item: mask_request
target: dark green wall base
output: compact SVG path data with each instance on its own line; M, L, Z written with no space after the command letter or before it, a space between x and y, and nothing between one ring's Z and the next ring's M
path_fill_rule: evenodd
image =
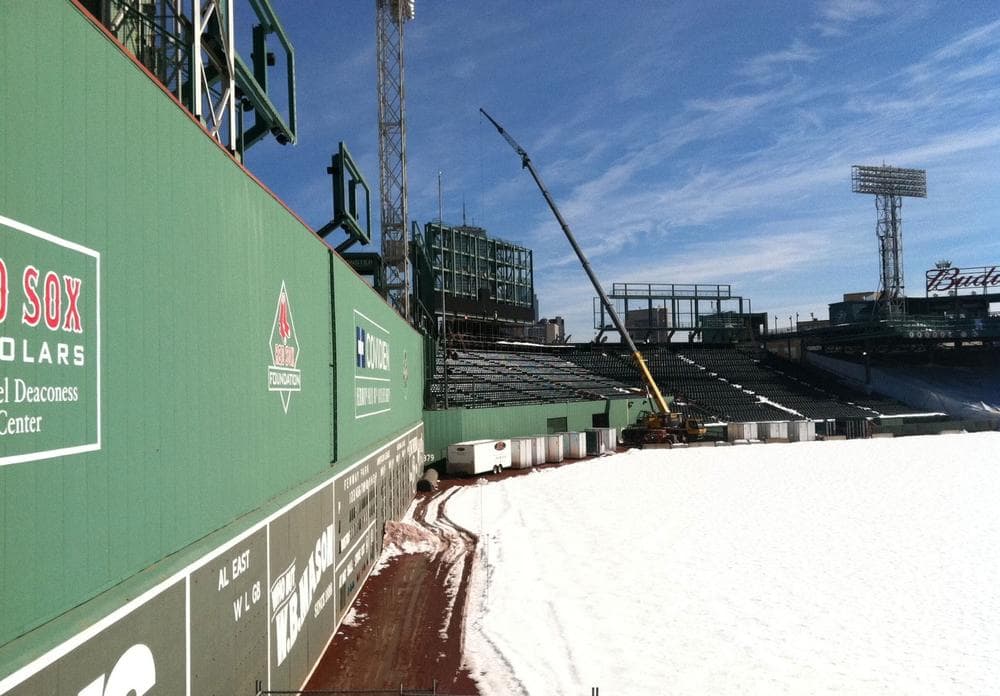
M577 431L593 427L593 414L607 414L610 426L620 429L634 421L640 411L650 409L649 401L644 398L534 405L473 409L459 408L424 412L426 452L436 459L445 458L449 444L471 440L491 438L505 438L546 434L548 419L565 418L567 431Z

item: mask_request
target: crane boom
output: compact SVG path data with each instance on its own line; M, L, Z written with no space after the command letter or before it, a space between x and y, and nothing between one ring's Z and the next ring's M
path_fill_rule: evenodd
M670 410L647 366L643 357L607 296L583 252L532 163L528 154L506 131L506 130L481 107L480 112L487 118L521 158L523 168L528 170L556 218L598 295L603 306L628 347L645 383L648 387L660 413L669 414Z

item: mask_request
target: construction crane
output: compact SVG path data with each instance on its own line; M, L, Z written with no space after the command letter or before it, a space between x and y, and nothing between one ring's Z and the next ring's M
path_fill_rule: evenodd
M487 118L521 158L522 167L528 170L557 220L599 297L602 304L626 344L648 390L655 413L642 413L637 422L623 431L623 438L631 444L674 442L703 437L705 433L704 425L695 419L683 419L680 415L671 411L645 361L593 271L587 259L531 161L527 152L481 107L480 112Z
M381 215L381 247L387 299L397 312L409 320L410 279L408 257L408 220L403 42L405 22L414 19L414 0L376 0L376 34Z

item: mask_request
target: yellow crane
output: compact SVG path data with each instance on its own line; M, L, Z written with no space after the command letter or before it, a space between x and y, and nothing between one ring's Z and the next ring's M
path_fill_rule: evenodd
M705 425L696 419L685 419L679 414L671 411L643 357L593 271L587 259L535 168L528 154L490 114L480 107L480 112L487 118L521 158L522 167L528 170L557 220L599 297L602 305L626 344L648 390L655 411L641 414L635 424L623 430L623 437L628 444L635 444L685 441L704 437Z

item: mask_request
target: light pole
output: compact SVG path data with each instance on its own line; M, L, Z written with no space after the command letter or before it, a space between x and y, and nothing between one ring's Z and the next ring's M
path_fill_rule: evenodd
M442 176L442 172L438 171L438 197L439 209L438 228L441 268L441 311L442 315L441 323L443 359L442 363L444 374L444 406L447 410L449 406L449 391L447 358L448 360L446 318L445 264L443 221Z

